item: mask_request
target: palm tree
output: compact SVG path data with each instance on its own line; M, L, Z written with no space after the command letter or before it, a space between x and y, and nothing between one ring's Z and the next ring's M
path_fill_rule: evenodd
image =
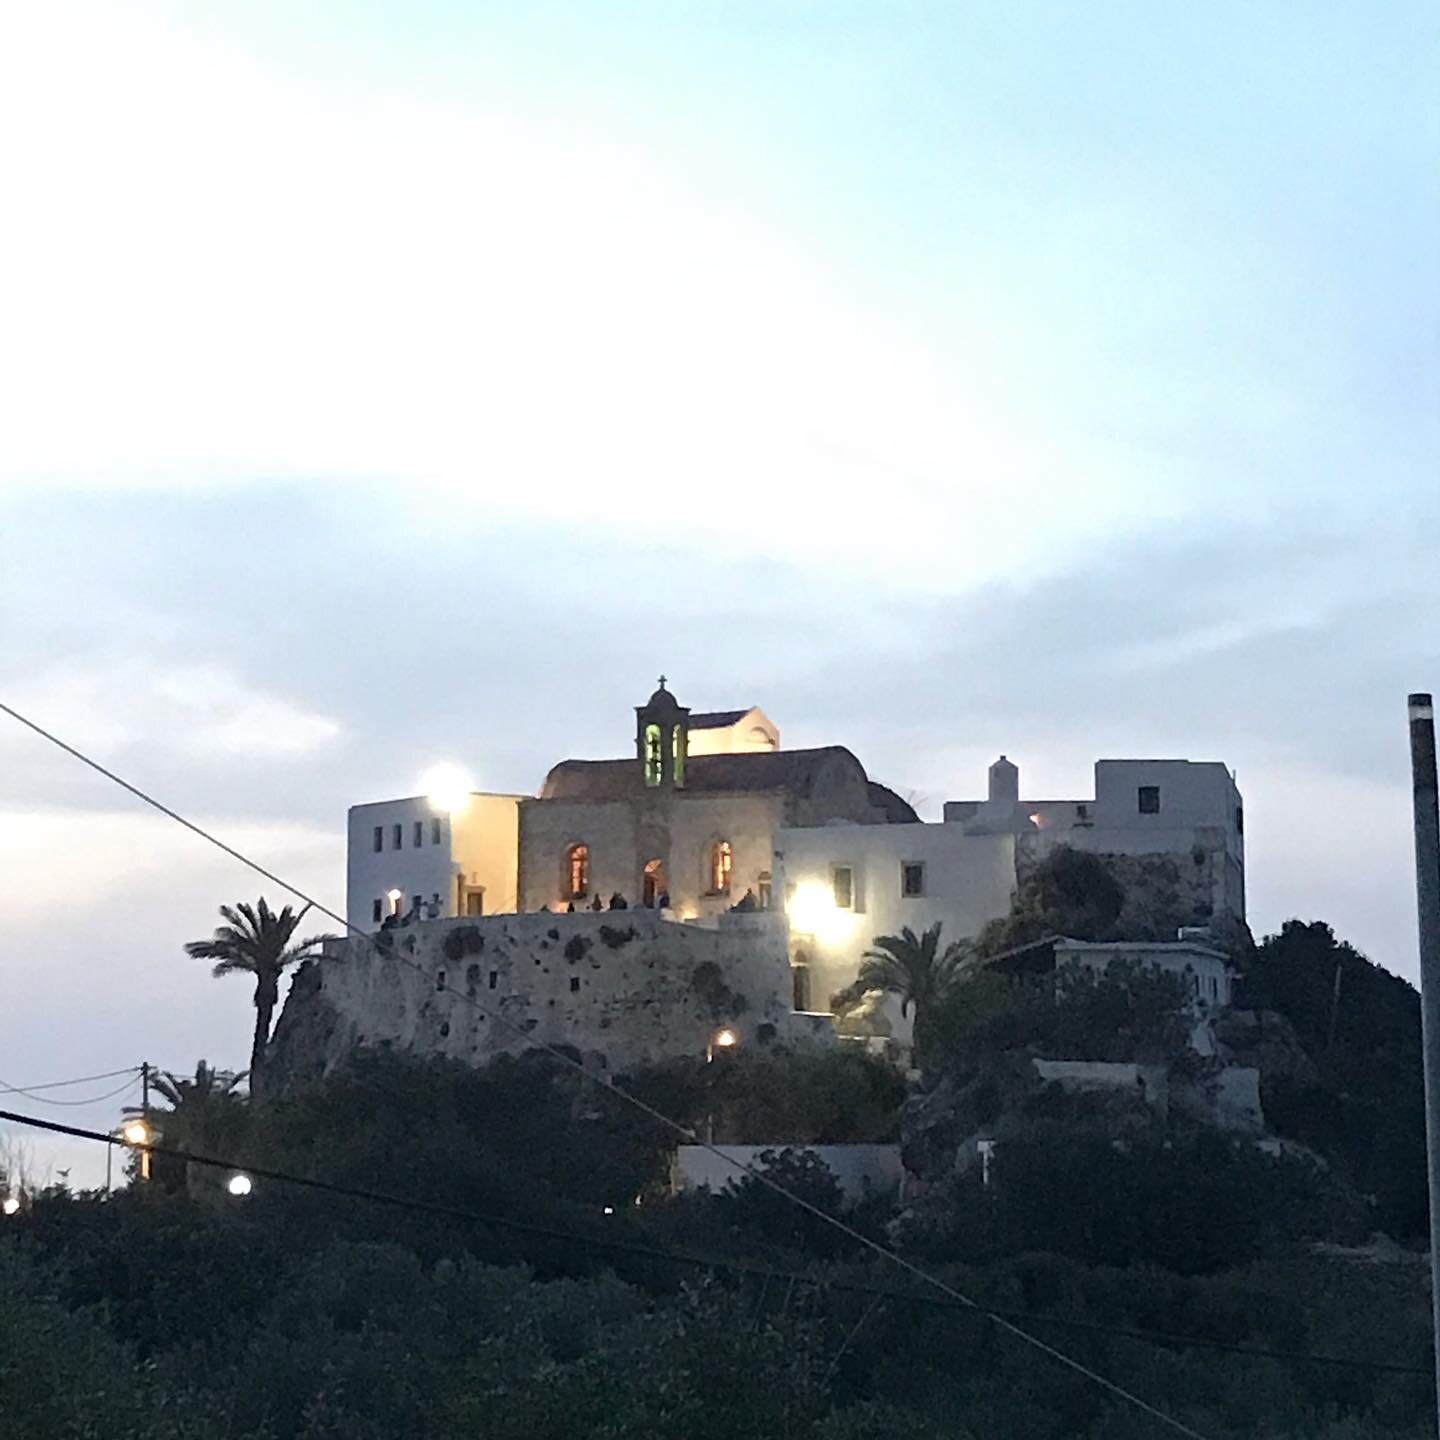
M917 1017L942 996L953 980L960 965L970 951L965 942L952 942L941 951L940 946L941 923L937 922L918 937L909 927L903 927L899 936L877 936L871 949L865 952L854 987L857 992L879 989L899 996L902 1017L906 1016L913 1004Z
M316 954L326 935L312 936L292 944L293 934L310 905L295 913L288 904L276 915L262 896L255 907L245 903L219 907L226 924L216 929L212 938L187 943L184 948L191 957L216 961L211 973L217 978L232 972L254 975L256 1016L249 1074L252 1095L262 1089L264 1060L274 1008L278 1002L280 977L287 968Z
M157 1118L160 1132L167 1145L195 1154L212 1155L226 1151L243 1120L243 1098L236 1090L246 1076L217 1071L202 1061L197 1063L194 1079L164 1071L152 1080L153 1089L170 1105L170 1110L158 1112ZM188 1162L185 1169L186 1191L194 1192L195 1180Z

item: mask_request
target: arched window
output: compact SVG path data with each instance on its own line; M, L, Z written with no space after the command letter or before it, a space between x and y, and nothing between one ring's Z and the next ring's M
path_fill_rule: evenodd
M566 898L572 900L588 897L590 884L589 865L590 859L588 845L580 842L569 847L566 852L563 884Z
M710 855L710 878L709 891L713 894L728 894L730 890L733 854L730 842L721 840L712 843Z
M663 744L661 727L655 723L646 724L644 732L644 772L646 786L657 786L661 784L663 776Z
M657 908L662 898L668 898L663 862L657 858L647 862L644 867L642 879L642 905L648 908Z
M770 871L761 871L758 877L757 890L757 899L760 909L769 910L772 905L772 876Z

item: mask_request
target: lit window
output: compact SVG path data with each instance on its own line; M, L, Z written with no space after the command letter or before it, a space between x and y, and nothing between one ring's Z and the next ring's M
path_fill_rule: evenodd
M772 905L772 876L769 870L760 872L757 881L757 899L759 906L762 910L769 910Z
M581 843L570 846L566 853L565 879L567 899L580 899L588 896L590 883L589 868L589 851L587 845Z
M402 848L403 838L403 826L399 823L393 824L392 839L392 848L397 850Z
M418 849L423 843L423 822L418 820L414 822L413 831L413 846Z
M1138 791L1138 811L1142 814L1158 814L1160 810L1160 788L1156 786L1139 786Z
M853 869L848 866L834 866L832 871L833 900L838 909L853 909L854 894Z
M903 862L901 866L901 880L902 896L906 898L921 898L925 892L924 878L925 868L923 862Z
M438 818L433 818L431 824L431 843L437 845L441 843L442 833L442 821Z
M673 743L673 776L674 782L677 787L683 786L686 754L686 747L684 730L682 726L676 725L672 731Z
M663 744L661 727L657 724L651 723L646 726L644 733L644 772L646 786L659 786L663 776Z
M374 826L373 837L373 847L376 852L382 851L384 830L382 826Z
M373 901L372 910L372 918L373 922L378 923L383 919L383 900L378 898Z
M710 894L729 894L733 861L732 845L727 841L717 841L711 846L710 863Z

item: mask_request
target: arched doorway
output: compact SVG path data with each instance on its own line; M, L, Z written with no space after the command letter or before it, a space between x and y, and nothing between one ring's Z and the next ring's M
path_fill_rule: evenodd
M642 880L642 905L647 908L657 908L662 897L668 896L668 889L663 862L658 857L645 863Z

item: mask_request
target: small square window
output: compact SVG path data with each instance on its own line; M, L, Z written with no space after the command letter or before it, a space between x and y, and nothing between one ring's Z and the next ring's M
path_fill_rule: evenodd
M416 820L413 826L413 846L417 848L423 844L423 822Z
M376 852L382 851L383 847L383 839L384 831L382 826L374 826L373 837L373 847Z
M431 820L431 843L437 845L441 843L442 831L442 822L438 817Z
M902 896L906 898L917 898L925 895L925 867L923 862L903 862L901 866L901 886Z
M572 993L578 992L580 988L580 980L578 976L571 976L569 980L569 988Z
M1161 809L1160 796L1160 786L1139 786L1138 791L1138 811L1142 814L1159 814Z
M400 823L394 823L392 831L392 848L397 850L402 848L403 840L403 825Z
M381 922L383 915L383 900L378 898L373 901L372 908L372 918L373 922L377 923Z
M834 866L832 871L833 900L838 909L853 909L854 895L853 868L848 866Z

